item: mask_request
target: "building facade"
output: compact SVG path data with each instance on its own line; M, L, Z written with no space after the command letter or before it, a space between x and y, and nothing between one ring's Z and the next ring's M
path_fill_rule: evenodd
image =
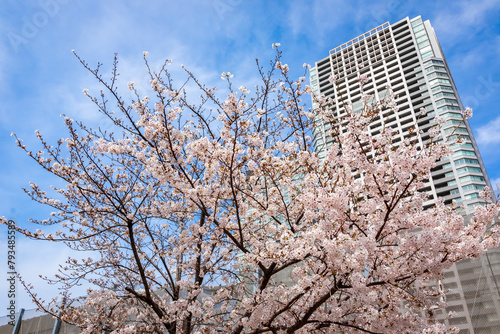
M393 24L386 23L331 50L327 57L316 62L311 71L310 80L314 95L323 94L333 100L333 110L339 118L345 115L344 103L352 104L354 112L362 109L359 75L367 75L367 81L363 87L363 91L379 99L385 98L389 86L397 97L398 112L382 111L379 118L370 126L370 133L375 136L383 126L391 126L394 131L393 143L397 143L410 136L413 130L421 131L417 139L422 145L430 138L429 131L438 115L446 120L440 134L443 140L452 141L459 135L464 141L453 146L453 154L437 163L424 190L430 195L424 207L431 207L437 198L442 198L446 204L458 203L463 205L465 214L471 213L474 207L483 203L478 193L486 186L492 189L469 124L463 121L461 111L465 109L461 102L449 68L434 30L429 21L423 22L420 16L412 19L406 18ZM444 273L444 278L439 284L447 293L448 309L438 311L439 317L447 326L460 328L460 333L500 333L500 250L496 249L476 260L469 260L458 263ZM315 149L321 157L332 140L328 135L329 124L317 123L314 131ZM328 78L332 75L336 75L337 85L333 85ZM455 312L456 316L448 319L448 312ZM423 116L422 107L428 112Z

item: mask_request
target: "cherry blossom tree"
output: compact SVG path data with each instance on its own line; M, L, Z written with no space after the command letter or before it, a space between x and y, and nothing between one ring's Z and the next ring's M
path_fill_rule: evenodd
M223 73L225 93L201 83L186 69L186 79L179 84L172 79L169 60L157 71L151 70L147 53L143 54L152 90L151 97L141 96L132 82L127 85L134 97L130 102L120 94L116 55L111 80L105 80L100 71L76 56L105 90L97 95L84 91L100 112L114 122L115 132L93 129L66 117L67 137L50 146L38 132L43 149L36 154L17 142L42 168L60 179L64 186L48 192L32 182L26 192L36 201L54 208L50 218L32 222L52 231L19 230L28 237L64 243L72 249L88 253L89 258L68 260L51 282L62 284L64 305L59 298L45 304L29 289L41 307L68 322L81 327L86 334L106 330L113 333L384 333L445 332L444 327L434 319L435 309L442 307L442 293L429 283L441 277L441 271L461 259L477 257L499 242L499 229L494 223L500 207L495 203L477 207L469 225L457 209L438 200L431 209L422 209L427 196L423 191L435 162L451 152L439 136L439 119L428 142L419 145L417 128L403 142L393 143L390 126L373 137L366 129L383 110L397 110L392 92L382 101L365 94L361 113L355 113L347 102L345 118L334 117L332 101L322 96L312 96L318 107L309 111L302 98L310 99L311 88L306 85L307 65L303 77L293 80L279 50L267 69L257 61L260 86L233 88L232 73ZM311 130L321 122L329 125L330 145L321 158L314 150ZM72 287L82 284L89 286L87 297L72 296ZM202 96L194 99L189 93L195 86ZM482 197L490 198L487 188Z

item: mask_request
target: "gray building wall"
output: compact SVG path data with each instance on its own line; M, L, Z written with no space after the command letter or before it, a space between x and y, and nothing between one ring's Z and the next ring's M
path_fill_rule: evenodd
M378 99L384 98L388 85L395 92L398 112L383 111L370 127L370 133L375 136L383 126L391 126L394 131L393 143L397 143L410 136L410 131L417 130L417 139L422 146L430 138L429 131L433 126L436 115L443 117L446 121L440 134L443 140L452 140L458 133L465 141L453 147L454 154L437 162L424 189L429 193L429 200L423 205L428 208L432 206L437 198L443 198L446 205L456 203L465 207L460 211L465 215L471 214L475 206L485 204L479 196L480 189L491 185L468 121L463 122L460 111L464 109L444 55L432 25L419 16L412 19L406 18L393 24L385 23L331 50L328 56L318 61L311 70L311 85L314 94L323 94L333 99L333 109L339 119L345 114L343 102L352 103L353 109L361 108L361 90L357 78L362 74L368 75L368 80L364 86L364 92L372 94ZM438 318L451 327L458 327L461 333L500 333L499 307L500 259L500 250L495 248L479 259L462 261L444 272L444 279L438 284L447 291L448 309L438 311ZM332 140L329 136L330 124L318 120L314 130L315 149L321 157ZM332 74L337 76L338 87L334 87L328 79ZM447 319L449 311L455 312L457 316ZM424 115L420 112L423 107L428 112ZM313 101L313 108L318 107Z

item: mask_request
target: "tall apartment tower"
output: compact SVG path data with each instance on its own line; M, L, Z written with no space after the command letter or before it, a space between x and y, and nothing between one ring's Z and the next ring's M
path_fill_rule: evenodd
M333 99L333 108L338 118L345 114L343 103L352 103L354 113L362 108L360 84L357 79L362 74L369 76L363 91L381 99L386 95L388 85L395 92L399 109L395 114L389 110L381 112L379 119L370 126L371 134L376 135L383 126L391 126L394 130L393 144L409 136L409 129L413 127L423 132L417 137L421 144L430 138L428 133L437 115L447 119L440 134L444 140L453 140L458 134L466 141L453 147L453 154L437 163L430 176L430 181L426 187L429 197L425 207L431 207L439 196L448 205L454 201L465 206L465 214L470 213L476 205L481 205L483 201L478 194L486 185L492 189L468 121L463 122L461 112L464 108L461 102L449 68L433 28L428 20L423 22L420 16L412 19L406 18L393 24L385 23L331 50L327 57L316 62L310 73L310 81L314 94L323 94ZM438 285L447 291L447 309L438 311L438 316L447 326L460 328L460 333L500 333L500 249L494 249L479 259L462 261L443 273L445 278ZM328 135L329 124L317 123L314 131L315 149L321 157L331 141ZM334 87L327 79L333 74L337 76L338 86ZM420 109L425 107L428 113L422 118ZM448 312L455 312L456 316L448 319Z

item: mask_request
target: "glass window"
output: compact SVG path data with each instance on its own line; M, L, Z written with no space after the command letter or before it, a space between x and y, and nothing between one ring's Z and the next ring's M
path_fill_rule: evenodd
M432 78L438 76L442 77L446 77L447 79L448 75L445 73L438 72L434 72L432 73L427 75L428 78Z
M462 124L462 121L456 120L449 120L445 122L445 126L454 125L458 125Z
M453 141L457 139L458 139L459 136L457 135L453 135L449 137L448 137L447 141L450 142L448 141ZM460 135L460 138L465 140L469 140L470 142L470 137L466 135Z
M460 182L475 181L483 181L484 183L484 177L481 176L469 175L468 176L460 177Z
M387 89L385 89L378 92L379 99L382 99L388 97L387 93L388 93ZM427 86L423 85L424 88ZM420 87L422 87L421 85Z
M455 94L446 92L441 92L437 94L434 94L435 99L436 98L443 97L455 97Z
M434 87L432 88L432 92L435 92L441 90L447 90L451 91L453 90L452 87L440 85L441 86Z
M427 39L423 41L419 43L418 42L418 47L421 49L431 44L429 42Z
M417 25L422 23L422 22L421 18L419 18L411 22L413 28L414 27Z
M449 113L442 114L441 117L446 118L454 117L457 118L461 118L462 120L462 115L460 113L448 112Z
M472 144L468 143L464 143L462 144L454 144L449 147L454 148L459 147L463 148L465 147L472 148L473 148Z
M483 185L472 184L464 186L461 188L465 191L478 190L482 190L486 187Z
M459 151L454 152L453 156L462 155L475 156L475 153L472 151L461 150Z
M443 99L442 99L436 102L436 105L440 105L448 103L449 104L457 104L459 103L455 100L451 99L445 99L447 98Z
M460 109L459 107L453 106L442 106L444 107L439 107L438 110L439 111L454 110L459 111Z
M445 177L450 177L454 176L454 172L452 170L451 172L445 173Z
M481 203L477 203L469 204L466 206L470 209L472 209L478 206L483 206L486 204L479 202Z
M424 36L421 36L416 39L417 40L417 44L418 43L428 40L427 35L422 35Z
M361 112L363 108L363 104L362 101L357 101L352 104L353 112L356 114L362 113Z
M476 167L464 167L457 169L457 173L460 174L467 172L481 173L481 169Z
M429 60L424 63L425 64L444 64L444 62L440 60L439 60L431 59L433 60Z
M481 196L477 193L470 193L472 194L465 195L464 198L467 199L479 198Z
M425 59L429 57L432 57L433 56L433 52L431 51L428 52L423 54L422 53L422 58Z
M449 168L451 168L451 163L448 163L444 165L443 166L442 168L444 169Z
M444 67L440 66L430 66L432 67L428 67L426 70L426 72L430 72L432 70L438 70L445 71L446 69Z
M415 33L420 31L424 29L424 28L423 24L420 24L415 26L414 25L413 30Z
M434 79L430 81L429 82L430 85L434 85L440 83L448 83L449 85L450 81L448 79L436 78L438 79Z
M415 33L415 35L417 38L423 36L423 35L427 36L426 33L426 31L425 30L421 30L421 31Z
M469 164L479 164L478 161L479 160L473 159L472 159L465 158L454 161L454 162L456 166L459 165L468 163Z
M457 128L449 128L445 130L444 129L445 134L456 133L468 133L467 130L467 129L459 127Z

